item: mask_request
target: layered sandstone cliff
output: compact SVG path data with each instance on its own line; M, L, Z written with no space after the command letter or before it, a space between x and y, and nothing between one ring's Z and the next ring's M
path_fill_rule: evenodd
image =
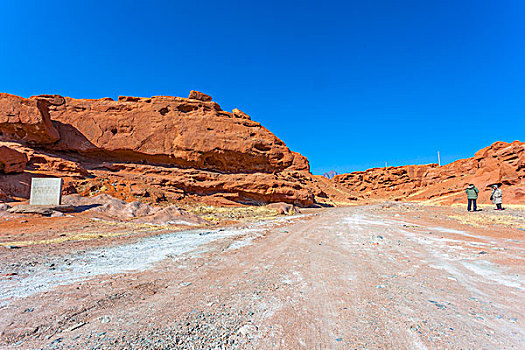
M516 141L511 143L497 142L477 152L474 157L461 160L442 166L436 164L403 166L386 168L375 168L360 172L339 175L335 176L333 180L351 192L366 198L401 200L426 201L438 204L447 204L464 202L464 190L469 183L474 183L480 190L480 202L488 204L490 195L490 186L494 184L502 184L505 203L525 204L525 143Z
M0 189L14 197L28 197L30 178L36 174L64 177L67 191L89 195L107 191L118 197L131 200L139 199L157 201L184 200L190 198L200 201L220 204L285 202L303 206L311 206L317 201L328 200L327 186L309 173L309 165L306 158L290 149L272 133L238 109L226 113L207 94L191 91L189 98L156 96L150 98L130 97L119 97L118 102L108 98L94 100L76 99L54 95L34 96L28 99L6 94L0 94L0 140L6 146L26 154L29 160L26 173L0 179Z
M49 115L60 136L59 141L52 146L54 150L78 152L82 154L140 163L173 165L183 168L203 169L231 173L279 172L287 169L292 170L309 171L307 158L291 151L280 139L245 114L237 110L231 113L224 111L205 94L193 92L189 98L162 96L148 98L128 97L120 96L117 102L110 99L87 100L45 95L30 98L39 101L46 101L49 106Z

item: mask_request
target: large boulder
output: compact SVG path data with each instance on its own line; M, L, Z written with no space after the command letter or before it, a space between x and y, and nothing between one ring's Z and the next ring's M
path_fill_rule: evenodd
M208 95L201 92L192 90L190 93L188 98L207 102L212 101L212 97Z

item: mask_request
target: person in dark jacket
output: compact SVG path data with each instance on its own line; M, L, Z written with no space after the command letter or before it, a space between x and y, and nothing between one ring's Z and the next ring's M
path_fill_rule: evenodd
M493 189L492 190L491 199L494 205L495 204L496 206L496 210L503 210L502 205L502 190L497 186L499 185L493 185L492 187Z
M472 208L473 211L477 211L477 203L476 203L478 196L479 191L474 184L470 184L466 190L467 197L468 201L468 205L467 210L470 212Z

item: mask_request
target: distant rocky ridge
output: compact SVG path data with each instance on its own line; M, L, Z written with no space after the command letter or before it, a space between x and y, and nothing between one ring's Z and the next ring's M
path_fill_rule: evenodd
M436 204L445 204L460 203L465 201L465 195L464 190L469 183L474 183L480 190L480 203L490 203L490 186L494 184L501 184L505 203L525 204L525 143L516 141L511 143L497 142L477 152L472 158L462 159L443 166L435 164L421 165L413 165L384 168L375 168L364 171L338 175L333 178L334 182L343 186L352 193L363 198L409 201L424 201Z
M28 157L27 169L33 174L4 175L0 184L0 196L28 198L30 178L36 174L64 177L67 192L89 195L107 192L125 200L176 201L190 199L212 204L227 205L283 202L304 206L309 206L326 201L333 197L341 197L340 191L330 194L334 186L309 173L309 162L304 156L292 151L272 133L238 109L226 113L206 94L192 90L189 98L158 96L147 98L121 96L117 101L107 98L94 100L69 98L56 95L38 95L28 99L8 94L0 94L0 141L3 145Z
M340 174L339 173L333 170L330 171L323 174L323 176L327 178L331 179L335 176Z

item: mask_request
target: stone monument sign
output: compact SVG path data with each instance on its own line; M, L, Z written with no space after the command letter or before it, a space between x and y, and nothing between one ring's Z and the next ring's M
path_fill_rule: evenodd
M32 178L31 184L30 205L61 205L62 186L62 182L63 183L61 178Z

